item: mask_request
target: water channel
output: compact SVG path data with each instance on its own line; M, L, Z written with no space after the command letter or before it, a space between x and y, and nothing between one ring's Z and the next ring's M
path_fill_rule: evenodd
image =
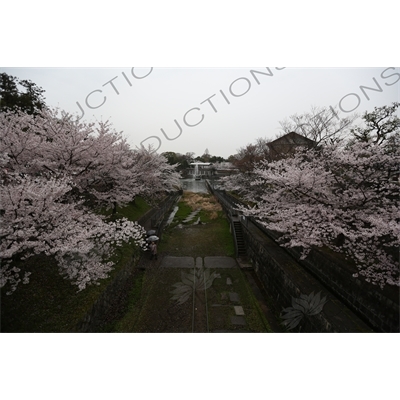
M195 193L208 193L205 181L192 179L181 179L182 189L185 191L187 191ZM170 215L166 223L166 226L170 225L172 222L176 213L178 210L178 206L175 206Z

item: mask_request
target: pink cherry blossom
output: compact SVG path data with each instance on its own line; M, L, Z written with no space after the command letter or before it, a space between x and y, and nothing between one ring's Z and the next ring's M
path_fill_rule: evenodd
M109 122L100 122L96 125L77 121L65 112L47 110L33 116L18 112L0 113L0 176L1 182L0 269L0 287L7 287L8 293L12 293L20 282L28 283L30 274L35 271L22 271L15 267L15 262L42 253L56 258L61 273L81 290L88 285L108 276L113 264L110 259L117 246L129 241L136 246L145 247L145 230L137 222L120 219L110 222L96 212L100 209L126 205L139 195L153 199L179 187L179 175L164 157L145 149L132 150L122 135L114 130Z
M359 276L363 276L366 281L379 285L399 285L399 269L398 250L400 242L399 181L400 148L388 147L378 143L353 141L344 146L338 143L311 150L298 151L294 156L270 163L263 162L250 174L227 178L225 184L226 189L239 192L252 206L240 208L245 215L254 217L269 229L283 233L281 244L289 247L302 246L304 258L312 247L328 246L335 251L341 252L356 262Z

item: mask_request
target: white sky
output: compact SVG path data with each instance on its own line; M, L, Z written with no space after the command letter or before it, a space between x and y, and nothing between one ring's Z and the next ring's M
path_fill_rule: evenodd
M258 85L250 70L267 72L267 67L229 68L135 68L133 72L138 77L148 75L139 80L132 75L132 66L116 68L0 68L4 72L22 79L29 79L45 90L46 104L60 108L78 116L82 116L77 101L85 111L84 120L89 121L110 119L117 131L122 131L132 147L153 144L159 152L172 151L179 153L193 152L197 155L202 155L207 147L211 155L227 157L236 153L238 148L254 141L259 137L274 138L280 131L279 122L293 114L307 112L313 106L337 106L341 100L342 109L349 112L353 107L358 114L399 100L400 69L374 68L288 68L280 70L270 66L271 76L256 74L260 84ZM377 82L381 88L380 92L365 89L368 99L359 87L364 86L378 89ZM201 123L190 128L183 121L184 114L194 108L200 108L187 114L187 124ZM90 95L87 100L94 110L85 105L86 97L95 90L101 90ZM168 141L161 129L172 139ZM224 98L220 91L224 92L230 104ZM180 124L182 134L176 124L175 119ZM123 74L130 80L131 87Z

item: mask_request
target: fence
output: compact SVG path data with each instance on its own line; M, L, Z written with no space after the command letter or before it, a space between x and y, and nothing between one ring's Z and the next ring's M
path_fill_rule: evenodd
M348 307L378 332L399 332L399 317L400 313L399 304L399 291L397 287L387 286L382 290L360 279L353 278L352 274L357 271L355 266L341 255L321 248L313 248L305 260L301 260L301 248L285 248L285 250L298 264L330 290ZM249 249L254 233L249 232L249 223L254 226L268 238L278 241L281 234L269 230L252 218L240 218L244 232L246 230L245 239L246 245ZM243 203L229 194L210 186L210 189L226 210L228 215L235 213L234 208ZM258 251L264 251L258 246Z
M138 220L138 223L143 226L147 230L156 230L157 236L161 236L162 232L165 222L165 216L175 203L182 193L178 191L173 193L169 195L163 200Z
M310 315L304 310L302 317L294 331L322 333L323 332L372 332L372 329L339 300L336 296L311 275L292 257L272 239L263 234L250 220L242 225L244 237L247 244L248 257L252 260L256 272L265 289L267 294L272 300L278 310L284 310L293 305L292 299L307 295L321 293L321 296L326 297L328 301L320 312L315 315Z

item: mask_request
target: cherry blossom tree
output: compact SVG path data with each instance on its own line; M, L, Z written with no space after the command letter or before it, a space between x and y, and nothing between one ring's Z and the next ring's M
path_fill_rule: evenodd
M150 201L162 197L167 192L175 191L182 186L179 180L181 176L176 170L177 165L170 165L166 157L154 152L150 149L142 148L135 150L133 154L134 162L134 169L136 172L136 183L142 188L141 195L149 199Z
M179 186L179 175L164 157L144 149L132 150L122 135L114 130L108 121L91 124L77 121L68 114L57 110L45 110L33 115L15 110L0 113L0 165L1 193L0 260L1 264L0 287L7 287L9 294L13 292L21 281L28 283L30 271L20 271L21 261L40 253L55 257L61 272L82 290L89 284L107 276L112 267L110 259L116 247L128 241L137 246L145 246L143 239L144 229L135 222L124 219L108 222L95 212L97 208L122 206L132 201L138 195L156 197Z
M244 215L253 216L269 229L282 232L281 242L284 246L304 248L303 257L306 257L312 246L329 246L333 251L343 252L357 263L359 275L364 276L367 281L382 287L387 284L399 286L399 265L395 250L400 246L399 191L398 167L400 163L400 151L395 154L386 152L384 147L371 143L362 143L358 142L344 149L336 145L327 146L320 150L299 151L294 157L268 164L261 164L255 171L251 184L256 190L248 190L245 196L247 200L257 205L252 208L242 208Z
M167 160L156 153L152 154L145 149L132 150L123 136L114 130L108 121L90 125L76 120L70 114L53 110L47 110L34 117L23 113L0 113L0 128L5 134L0 141L1 149L9 155L8 169L25 173L56 177L68 175L74 184L74 191L69 195L74 195L78 198L84 196L100 207L113 208L125 205L139 195L155 197L162 192L173 190L179 186L179 176L174 166L168 165Z
M355 139L346 142L340 141L311 149L299 149L294 156L272 162L261 161L251 174L228 177L225 181L225 189L240 193L252 206L240 208L244 214L253 217L269 229L282 233L280 241L284 247L303 247L304 258L313 246L319 247L326 246L337 252L342 252L356 263L359 272L354 276L362 276L366 281L383 287L387 285L399 285L399 268L398 249L400 245L399 168L400 162L400 146L393 145L398 137L399 119L392 114L399 107L395 104L388 113L386 107L375 110L374 115L365 114L366 127L357 129ZM363 134L362 129L365 129L367 134Z
M28 284L31 271L21 271L17 261L22 261L36 254L43 253L56 258L62 274L67 276L81 291L88 284L106 277L114 264L108 260L115 250L115 246L119 246L124 242L131 240L133 244L145 247L143 237L145 230L135 222L123 220L108 223L100 216L93 213L81 204L66 202L65 195L71 190L73 183L67 178L52 178L24 176L17 174L9 174L6 178L7 184L2 184L1 199L1 216L0 236L1 240L0 251L1 270L0 275L0 287L9 286L8 293L12 293L21 281Z

